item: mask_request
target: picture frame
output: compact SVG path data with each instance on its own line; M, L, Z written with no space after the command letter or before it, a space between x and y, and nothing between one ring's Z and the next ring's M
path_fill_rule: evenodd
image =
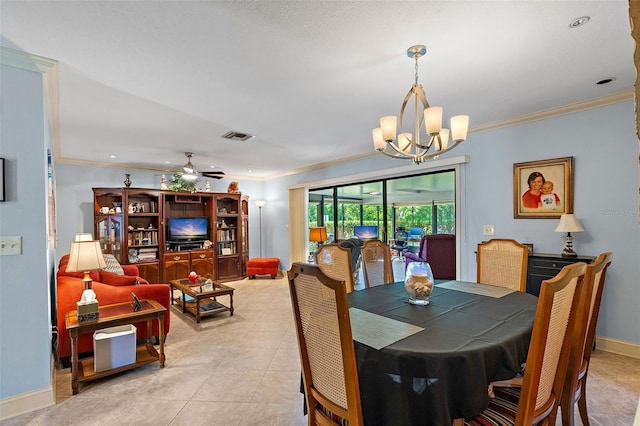
M6 201L5 194L5 160L4 158L0 158L0 202L2 202Z
M557 219L563 214L573 213L573 157L564 157L551 159L517 163L513 164L513 200L514 218L534 218Z
M221 254L224 255L231 255L232 253L232 249L230 248L222 248L221 250Z

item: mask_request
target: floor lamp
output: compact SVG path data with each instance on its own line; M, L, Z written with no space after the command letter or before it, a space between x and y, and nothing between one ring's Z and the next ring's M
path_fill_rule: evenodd
M260 257L262 257L262 208L266 203L266 201L262 200L257 200L256 199L255 204L259 209L260 214L259 223L259 237Z

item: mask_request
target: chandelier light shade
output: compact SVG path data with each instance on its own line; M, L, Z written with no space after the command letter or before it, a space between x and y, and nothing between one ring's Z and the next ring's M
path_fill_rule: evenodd
M416 45L407 49L408 58L415 58L415 82L405 97L401 107L399 123L401 133L397 135L398 121L397 116L385 116L380 119L380 127L373 129L372 133L375 150L392 158L407 159L418 165L427 159L434 159L446 152L451 150L467 138L469 117L465 115L452 117L450 121L451 129L442 127L443 108L439 107L431 107L428 102L422 85L418 83L418 59L426 54L426 47L422 45ZM406 133L403 125L405 118L405 110L412 98L414 98L413 103L414 109L412 118L414 122L413 133ZM452 144L448 144L450 135ZM423 126L425 134L421 134Z
M581 232L584 230L573 214L564 214L560 216L560 220L554 232L567 232L566 243L562 253L562 257L576 257L577 253L573 249L573 248L571 232Z
M183 180L189 182L193 182L197 180L197 170L195 166L191 162L191 158L193 154L192 152L185 152L185 156L188 158L188 162L182 167L182 172L183 170L182 176Z

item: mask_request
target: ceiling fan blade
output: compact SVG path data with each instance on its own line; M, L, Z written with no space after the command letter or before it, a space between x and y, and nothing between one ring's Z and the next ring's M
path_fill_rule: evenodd
M221 179L224 177L225 173L221 171L204 171L206 172L201 172L201 175L205 177L217 179Z

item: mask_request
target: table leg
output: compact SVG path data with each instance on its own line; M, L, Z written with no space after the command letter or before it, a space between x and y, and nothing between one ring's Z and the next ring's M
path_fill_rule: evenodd
M232 291L229 296L230 296L230 304L229 308L230 312L230 316L233 316L234 309L233 306L233 291Z
M196 296L196 312L195 310L196 323L200 323L201 318L200 317L200 297Z
M161 313L158 320L159 322L159 356L160 368L164 368L165 361L164 346L164 313Z
M152 327L152 320L150 319L146 321L147 323L147 344L152 344L152 332L153 334Z
M71 359L72 379L71 383L72 387L72 394L75 395L78 393L79 386L78 373L79 368L78 357L78 348L77 343L78 335L72 331L70 332L71 348Z

